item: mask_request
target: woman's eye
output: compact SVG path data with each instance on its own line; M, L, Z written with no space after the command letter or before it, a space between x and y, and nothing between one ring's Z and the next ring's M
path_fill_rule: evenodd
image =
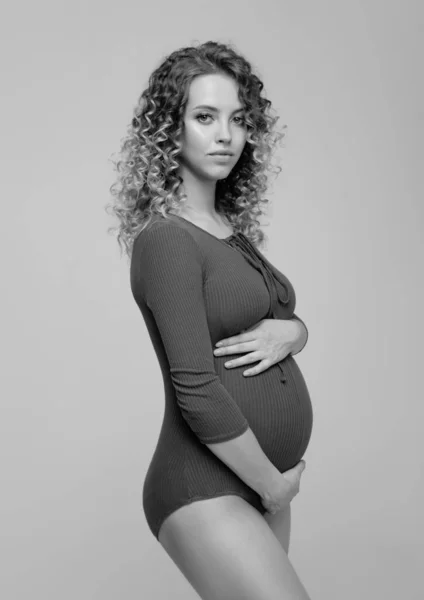
M200 119L210 117L212 118L212 115L205 113L201 113L203 114L198 114L196 117L196 119ZM239 119L238 125L239 124L241 125L244 124L244 119L241 117L235 117L235 119ZM199 122L203 122L205 121L201 121Z
M197 117L197 119L205 117L211 117L211 115L207 114L200 114L198 115L197 115L196 119Z

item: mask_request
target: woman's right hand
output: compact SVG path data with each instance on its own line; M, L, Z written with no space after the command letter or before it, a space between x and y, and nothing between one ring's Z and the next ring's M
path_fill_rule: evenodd
M267 491L262 499L262 503L266 510L272 514L287 507L291 501L299 492L301 475L307 465L303 459L295 467L284 472Z

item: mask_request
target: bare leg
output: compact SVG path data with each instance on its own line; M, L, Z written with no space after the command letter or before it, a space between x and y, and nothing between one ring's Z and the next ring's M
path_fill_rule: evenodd
M234 495L227 495L221 497L196 501L177 510L166 519L159 533L159 541L179 569L203 600L311 600L288 558L287 554L261 514L241 497Z
M275 514L267 513L263 515L274 534L287 554L288 554L289 548L291 528L291 505L289 504L287 508L279 511Z

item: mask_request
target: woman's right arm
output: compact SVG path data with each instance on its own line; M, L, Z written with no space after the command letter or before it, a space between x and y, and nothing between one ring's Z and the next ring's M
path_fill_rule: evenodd
M256 437L253 432L249 427L243 434L225 442L215 443L207 443L208 448L249 486L257 492L263 499L270 500L276 498L276 490L281 488L281 483L282 475L279 471L269 460L263 451Z

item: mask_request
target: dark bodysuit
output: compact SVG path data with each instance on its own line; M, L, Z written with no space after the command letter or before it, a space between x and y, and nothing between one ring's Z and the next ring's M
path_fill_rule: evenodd
M130 271L131 290L143 317L162 371L165 397L164 416L157 443L143 484L143 509L148 524L156 539L165 518L182 506L198 500L233 494L241 496L262 514L266 512L258 493L247 485L204 444L222 442L239 437L250 427L267 457L281 473L294 467L304 455L311 436L313 415L310 397L304 378L294 358L290 355L259 374L244 377L242 372L259 362L226 369L224 363L247 353L215 356L213 350L217 341L240 333L263 319L296 319L294 312L296 300L293 286L240 231L226 238L218 238L182 217L155 215L148 227L139 234L134 243Z

